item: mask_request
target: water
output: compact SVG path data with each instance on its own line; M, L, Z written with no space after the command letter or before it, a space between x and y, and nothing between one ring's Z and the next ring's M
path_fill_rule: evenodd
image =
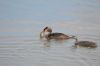
M52 15L48 16L49 15L44 15L46 16L42 17L43 15L40 17L36 17L35 15L35 19L23 19L28 17L21 18L23 17L20 16L21 19L18 18L18 15L12 19L11 20L12 15L6 19L0 19L0 66L67 66L100 66L100 51L99 53L100 47L100 12L99 14L100 8L100 1L98 0L94 0L88 1L90 0L84 1L86 0L82 1L83 0L76 1L72 0L69 2L68 6L66 6L66 2L65 1L64 6L68 7L67 12L63 11L58 15L52 17ZM53 41L49 43L45 42L47 41L40 40L39 35L39 34L41 31L45 26L50 26L52 27L54 32L61 32L69 35L73 35L77 36L79 40L86 40L93 41L97 43L98 47L93 49L78 47L80 48L74 48L73 46L75 41L74 40L60 41ZM27 5L27 8L24 8L24 6L21 6L22 10L28 9L28 7ZM15 5L18 9L20 5L19 6ZM26 1L24 5L27 4L28 4ZM57 15L59 12L60 11L57 11ZM30 7L33 4L31 3ZM6 18L8 17L2 16ZM12 1L8 2L11 3ZM64 10L63 7L62 10ZM73 2L73 1L74 1L74 5ZM30 2L32 1L30 0ZM13 3L12 5L14 5ZM53 4L54 6L54 3ZM61 4L60 5L61 7ZM16 18L18 19L15 19Z

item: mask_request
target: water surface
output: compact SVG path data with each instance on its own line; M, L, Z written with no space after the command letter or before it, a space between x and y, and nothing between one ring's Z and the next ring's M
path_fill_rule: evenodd
M66 0L58 1L60 0L52 1L53 0L47 1L46 0L40 1L35 1L29 0L28 2L23 0L14 1L10 0L11 1L5 0L4 0L0 2L0 15L1 13L0 20L0 66L100 66L100 51L99 53L100 47L100 12L100 1L98 0L76 0L78 1L72 0L68 1ZM39 34L41 31L45 26L50 26L52 27L54 32L60 32L64 33L68 35L73 35L77 36L79 40L86 40L93 41L97 43L98 47L94 49L84 48L74 48L73 46L75 41L73 40L69 40L61 42L53 41L49 43L45 42L47 41L40 40L39 35Z

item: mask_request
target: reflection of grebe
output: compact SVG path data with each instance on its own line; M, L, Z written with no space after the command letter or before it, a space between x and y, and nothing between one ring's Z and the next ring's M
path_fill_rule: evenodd
M52 29L49 27L45 27L41 33L40 34L40 38L45 38L49 40L52 39L63 40L67 39L74 38L74 36L70 36L72 37L66 35L62 33L52 33Z
M96 48L97 46L95 42L89 41L78 41L76 37L76 39L75 46L79 46L92 48Z

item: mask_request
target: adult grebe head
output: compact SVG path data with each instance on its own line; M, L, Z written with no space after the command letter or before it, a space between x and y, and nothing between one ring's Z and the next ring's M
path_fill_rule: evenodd
M45 27L41 33L40 34L40 38L43 38L47 36L51 33L52 33L52 29L49 27Z

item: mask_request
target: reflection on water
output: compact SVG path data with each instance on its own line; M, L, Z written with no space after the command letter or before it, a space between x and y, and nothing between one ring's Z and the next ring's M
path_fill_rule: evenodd
M70 2L68 11L64 12L61 14L59 15L65 15L63 16L69 15L68 20L65 20L68 18L62 17L60 18L58 14L58 19L53 17L54 20L48 21L53 18L51 18L46 20L42 17L43 20L21 20L0 20L0 66L100 66L100 51L99 53L100 47L100 16L99 11L100 11L98 2L100 1L98 0L94 2L93 0L85 2L83 0L81 4L80 5L81 0L78 0L77 5L70 4L73 2ZM44 40L40 40L39 35L40 31L46 26L50 26L53 28L53 32L61 32L69 35L73 35L77 36L79 40L88 40L93 41L97 43L98 47L94 49L82 48L77 48L73 47L75 41L74 40L58 41L54 41L48 42ZM75 8L72 7L75 6ZM81 9L81 10L79 9L80 7ZM73 1L75 0L70 0ZM21 8L23 8L22 6ZM84 5L85 4L87 5ZM75 17L77 18L74 18Z

